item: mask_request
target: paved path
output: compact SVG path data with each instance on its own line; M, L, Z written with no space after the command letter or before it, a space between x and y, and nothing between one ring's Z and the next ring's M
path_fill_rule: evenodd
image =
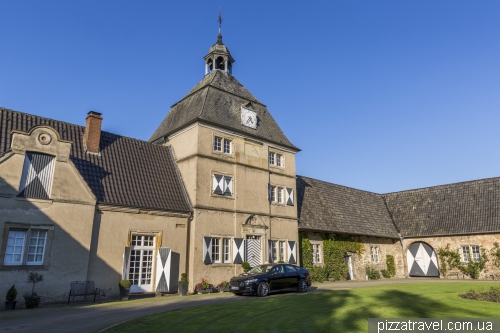
M89 332L98 332L115 324L132 319L175 309L204 305L232 302L251 301L258 298L249 296L235 296L229 293L221 294L195 295L186 297L174 296L169 296L137 300L126 302L119 302L99 304L91 304L70 306L66 305L48 306L35 309L17 309L13 311L0 311L0 333L14 332L27 333L36 333L49 332L53 333L66 332L84 333ZM375 281L362 281L328 282L321 284L316 284L308 290L314 292L355 288L371 286L425 282L459 283L464 280L422 279L387 279ZM285 297L293 293L281 293L269 297Z

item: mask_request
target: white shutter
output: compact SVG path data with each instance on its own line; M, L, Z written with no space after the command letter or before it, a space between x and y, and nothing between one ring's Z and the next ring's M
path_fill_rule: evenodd
M268 240L268 262L271 263L273 262L272 253L273 248L273 244L272 240Z
M130 247L125 247L124 250L122 268L122 279L124 280L128 280L129 272L130 253Z
M292 241L288 241L288 255L289 253L288 259L288 263L292 264L296 264L297 263L296 258L296 242Z
M158 248L156 260L156 292L170 292L170 279L171 257L171 248Z
M233 263L238 264L239 264L243 263L244 253L244 245L245 243L243 238L234 238L233 241Z
M286 188L285 194L286 196L285 201L287 206L288 205L293 206L294 204L294 196L293 189L291 188Z
M232 177L224 176L223 185L224 183L224 195L228 196L232 196L233 192L233 184Z
M223 189L224 185L223 184L223 178L225 178L221 175L213 174L212 179L212 193L222 195L224 194Z
M206 264L211 264L212 262L212 238L210 237L203 237L203 262Z

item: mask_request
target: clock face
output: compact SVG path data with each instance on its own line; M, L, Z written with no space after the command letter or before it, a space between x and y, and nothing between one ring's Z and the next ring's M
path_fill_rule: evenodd
M242 107L241 108L241 123L246 126L252 128L256 129L257 127L257 114L255 111Z

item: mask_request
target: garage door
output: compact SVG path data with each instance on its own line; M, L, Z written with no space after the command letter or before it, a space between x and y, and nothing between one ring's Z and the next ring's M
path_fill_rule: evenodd
M411 244L407 252L407 257L409 273L410 276L419 277L439 277L439 273L436 253L428 244L421 242L416 242Z

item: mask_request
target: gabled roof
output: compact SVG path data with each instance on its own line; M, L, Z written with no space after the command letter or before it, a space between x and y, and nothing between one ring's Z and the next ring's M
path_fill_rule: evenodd
M49 125L59 132L61 139L72 141L70 158L100 203L152 209L166 210L174 212L190 212L191 208L181 179L170 148L106 132L101 132L100 156L92 155L85 152L83 145L84 127L59 121L6 109L0 107L0 156L10 149L12 134L12 130L18 130L28 132L32 127L40 125Z
M500 232L500 178L490 178L478 180L444 185L391 193L383 195L389 210L395 223L405 237L413 237L496 232Z
M299 151L287 138L267 109L265 105L260 102L242 85L230 73L220 70L213 70L208 74L180 101L173 106L160 125L148 141L152 142L174 133L191 124L198 121L224 128L250 136L268 141L294 150ZM241 108L244 104L257 113L258 121L257 130L241 124Z
M302 176L297 176L297 194L299 229L330 232L342 234L361 235L394 238L399 238L397 231L390 217L381 195L374 193L355 189L318 180Z

